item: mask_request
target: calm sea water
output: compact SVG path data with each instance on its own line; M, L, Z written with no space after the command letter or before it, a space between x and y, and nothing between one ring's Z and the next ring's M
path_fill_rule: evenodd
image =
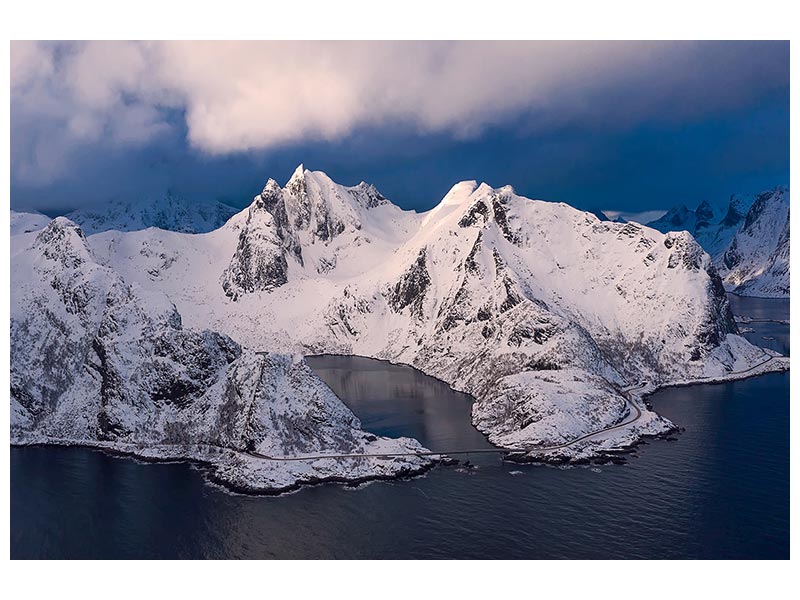
M624 465L564 469L506 464L486 454L470 457L477 469L437 468L423 477L405 481L373 483L355 489L332 485L315 486L278 498L233 495L206 483L200 470L185 464L150 465L78 448L11 448L11 556L22 558L789 558L789 375L773 374L733 383L666 390L651 398L656 409L686 429L675 442L651 441ZM479 447L488 443L469 423L470 398L409 368L361 358L319 357L310 359L315 369L361 418L366 428L384 435L414 435L430 448ZM783 325L773 341L788 344L788 326ZM771 301L749 300L743 302L753 311ZM755 341L764 334L758 331L748 337Z
M729 299L734 315L744 316L756 319L789 320L790 299L774 299L766 300L742 297L730 294ZM741 324L739 328L749 328L755 330L751 332L745 332L744 335L748 340L757 345L775 350L785 355L789 355L789 328L786 324L767 322L757 322L748 324Z

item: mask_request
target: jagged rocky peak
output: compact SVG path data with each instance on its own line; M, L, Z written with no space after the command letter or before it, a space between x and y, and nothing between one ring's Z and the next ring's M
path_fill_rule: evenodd
M738 227L744 218L755 200L754 196L746 195L741 195L735 194L730 196L729 206L727 211L721 222L722 226L727 228Z
M306 173L302 162L295 170L284 187L285 192L289 195L289 197L302 207L310 211L310 206L308 200L308 193ZM296 226L302 226L304 222L298 222Z
M667 219L676 224L682 224L687 222L690 218L691 212L685 205L681 205L675 209L668 214Z
M715 215L714 210L710 203L704 200L700 203L695 211L696 223L697 227L709 225L713 220Z
M369 184L363 181L357 185L347 189L350 193L360 204L366 208L374 208L383 205L390 204L389 200L382 195L373 184Z
M222 284L228 296L236 300L243 294L259 291L270 291L288 282L289 263L295 263L300 268L312 267L318 272L327 272L337 266L337 249L331 245L338 236L348 233L355 237L361 233L364 212L390 203L375 187L364 182L352 187L346 187L333 182L324 172L307 170L301 163L283 188L273 179L269 179L260 194L255 197L248 210L247 220L241 229L237 249L228 268L223 275ZM360 242L370 243L369 235L362 234Z
M306 170L301 163L283 189L283 209L286 214L285 222L279 218L280 224L284 230L291 230L305 242L312 243L318 242L327 243L345 231L356 231L361 229L360 208L369 208L381 204L385 199L373 187L359 186L348 188L335 183L323 172Z
M260 195L255 198L253 202L258 202L259 198L268 207L275 204L280 198L282 191L281 187L276 180L270 178L266 183Z
M448 195L453 194L450 198L446 197L439 206L459 206L463 212L458 222L459 228L476 227L486 227L493 223L497 226L503 236L511 243L518 243L520 236L510 227L510 214L509 203L512 198L517 198L511 185L495 189L485 183L473 187L474 182L462 182L468 184L458 189L462 184L457 184ZM473 190L466 196L466 191L471 188Z
M689 270L694 271L710 267L710 260L708 256L692 235L685 231L667 232L664 238L664 246L671 251L668 263L668 268L675 268L680 265Z
M665 233L669 231L682 230L694 231L696 217L695 212L690 210L683 204L672 208L664 215L658 219L647 224L649 226Z
M276 214L276 219L283 224L285 228L291 228L297 232L306 231L316 240L326 242L348 229L354 231L361 229L361 211L384 205L391 204L374 186L363 181L351 188L335 183L325 172L306 170L302 164L297 167L283 189L271 178L260 195L268 209L274 212L285 212L287 218L284 223Z
M86 242L86 238L82 228L66 217L60 216L52 220L36 237L34 246L40 249L43 256L49 260L59 262L65 267L76 268L85 262L93 260L92 253Z
M742 229L745 230L751 229L756 222L768 211L782 211L785 202L786 209L788 212L788 200L783 197L788 194L788 187L779 186L774 189L762 192L757 195L754 202L748 211Z

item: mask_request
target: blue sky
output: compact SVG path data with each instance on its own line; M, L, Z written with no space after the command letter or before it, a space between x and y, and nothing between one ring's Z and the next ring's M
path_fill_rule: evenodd
M12 43L11 206L55 213L116 198L132 198L172 191L200 200L217 199L240 207L248 203L270 176L283 183L300 162L347 185L369 180L398 205L423 211L433 206L456 181L474 178L496 186L510 184L525 196L567 202L581 208L641 212L707 200L721 206L732 193L753 193L789 181L789 44L781 42L569 43L233 43L226 44L158 43L60 44Z

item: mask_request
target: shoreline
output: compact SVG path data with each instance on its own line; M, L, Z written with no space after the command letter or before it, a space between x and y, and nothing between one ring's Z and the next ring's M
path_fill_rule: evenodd
M509 450L502 460L519 464L587 464L596 459L602 461L600 464L608 464L610 456L627 453L648 439L668 439L673 435L683 430L683 428L667 420L672 426L662 432L649 434L643 433L635 440L629 444L606 450L598 450L594 456L577 458L561 454L550 458L538 459L532 457L528 454L537 450L518 450L499 446L491 441L487 432L476 427L471 416L470 420L473 428L480 432L491 446L500 450ZM771 373L781 373L789 370L789 357L763 349L767 359L760 363L740 372L691 380L670 382L657 385L652 389L647 389L652 383L637 389L647 390L628 399L631 404L641 409L636 403L640 401L648 411L653 412L660 417L652 408L646 398L660 391L673 387L689 387L697 385L716 385L745 379ZM446 381L428 373L422 369L410 364L391 360L354 354L332 353L303 354L304 359L308 357L337 357L350 358L355 357L413 369L445 385L452 391L466 395L472 399L473 405L478 401L472 394L454 387ZM599 435L608 430L620 428L620 424L614 424L602 430L585 434L573 441L564 443L565 448L580 443L582 437ZM779 366L773 369L759 369L776 359ZM628 424L635 425L638 418Z
M417 467L403 466L394 474L363 475L351 478L336 475L323 477L310 477L285 486L267 487L251 486L231 481L217 474L216 470L219 465L209 457L191 456L192 450L202 454L201 448L214 448L218 453L243 454L252 458L262 458L228 448L200 444L176 445L163 445L178 452L173 456L161 456L149 454L160 445L139 448L121 447L111 442L50 438L45 440L36 439L29 442L22 440L10 441L11 447L66 447L83 448L104 453L112 457L127 458L154 464L184 463L199 467L208 482L222 487L229 492L251 496L269 496L274 497L298 491L304 487L331 484L353 487L375 481L400 481L422 476L437 466L448 466L458 464L457 460L447 456L447 452L437 453L438 459L431 459ZM503 448L489 441L486 433L476 428L497 452L508 451L500 460L514 464L575 466L588 465L623 464L627 462L626 455L636 452L637 448L654 439L674 441L674 435L685 429L670 422L672 426L662 432L651 434L643 433L630 443L607 449L599 449L591 456L571 456L564 453L541 457L530 455L536 450L526 451ZM639 401L651 412L652 408L649 398L660 391L675 387L689 387L703 385L718 385L774 373L783 373L789 370L789 358L781 355L770 355L767 360L745 372L694 380L664 383L635 396L629 400L635 407ZM453 388L445 381L429 375L411 365L370 357L341 354L317 354L308 356L356 357L414 369L448 386L452 390L466 395L475 400L470 394ZM779 360L776 368L759 369L773 360ZM566 449L582 441L566 442ZM603 430L586 435L601 435ZM631 421L628 425L635 426L636 421Z
M623 465L626 461L623 455L635 452L638 446L647 444L648 440L661 439L667 441L677 440L672 436L686 430L681 426L668 421L673 426L662 432L651 434L643 433L629 444L613 448L598 450L594 456L582 457L573 457L563 453L539 458L531 456L530 452L521 451L504 457L506 461L519 464L568 465L603 464L611 463ZM790 368L789 357L781 355L769 355L770 358L746 371L722 376L714 376L697 380L670 382L658 385L637 395L631 402L641 401L647 409L659 415L653 408L649 398L657 393L671 388L690 387L705 385L720 385L771 374L786 373ZM779 360L778 368L758 370L773 360ZM567 447L581 442L577 440L573 442L566 442ZM601 432L587 435L601 435ZM636 421L631 421L629 425L634 425Z
M396 473L389 475L377 474L350 478L338 476L320 477L310 477L285 486L267 487L249 486L230 481L214 472L218 464L211 460L183 454L170 457L141 454L133 450L110 445L110 442L93 442L89 440L69 440L57 438L52 438L46 441L40 440L28 442L18 440L10 442L10 446L19 448L32 447L50 447L81 448L98 452L116 458L126 458L149 464L185 464L198 467L208 482L223 487L228 492L250 496L267 496L274 497L294 492L306 487L330 484L342 485L346 487L356 487L363 484L376 481L390 481L411 479L422 476L437 466L449 466L458 462L443 455L441 459L431 459L415 468L408 466L401 467ZM244 454L236 450L219 447L219 450L239 454ZM145 452L154 446L141 449ZM176 449L180 446L169 446Z

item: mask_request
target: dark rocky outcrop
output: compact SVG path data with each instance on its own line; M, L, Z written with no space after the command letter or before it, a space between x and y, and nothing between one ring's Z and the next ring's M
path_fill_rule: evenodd
M270 291L286 283L287 279L288 264L284 250L284 245L274 218L267 205L270 197L259 196L249 209L248 218L240 234L236 250L227 269L222 273L221 284L227 295L235 301L243 294L259 291ZM273 205L273 210L281 214L280 210Z
M389 290L388 301L393 310L399 312L410 306L412 316L421 317L426 293L431 282L427 267L426 249L422 247L416 259L395 285Z

